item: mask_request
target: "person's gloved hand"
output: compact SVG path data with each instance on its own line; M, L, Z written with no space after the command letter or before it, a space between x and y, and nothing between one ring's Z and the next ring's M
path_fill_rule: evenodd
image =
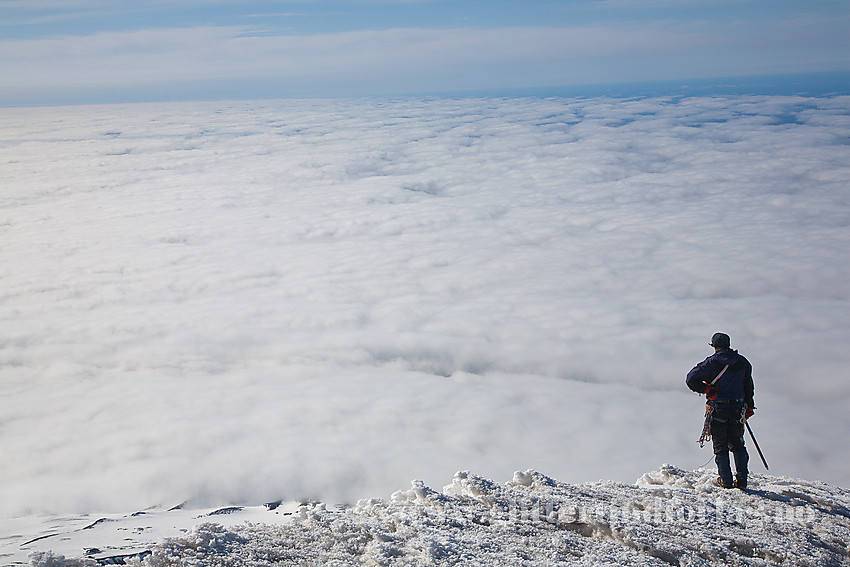
M754 415L754 410L757 409L753 406L749 406L749 404L746 408L744 416L744 420L748 419Z
M712 385L708 385L704 393L705 393L707 400L715 400L719 393L719 388Z

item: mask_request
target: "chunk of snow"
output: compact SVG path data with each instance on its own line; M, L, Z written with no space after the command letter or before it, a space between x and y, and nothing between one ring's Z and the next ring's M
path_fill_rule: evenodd
M205 520L182 536L168 538L150 548L150 553L127 558L124 563L138 567L194 566L349 565L387 565L400 566L472 564L481 566L532 565L632 565L636 566L781 565L848 565L850 534L850 490L819 482L752 474L750 491L722 489L713 482L710 470L689 471L668 465L642 475L634 485L605 481L582 484L564 484L533 470L516 473L511 481L501 484L466 471L457 473L441 493L415 480L410 489L395 492L390 500L364 499L355 506L330 509L322 503L303 503L289 521L277 525L247 522L226 527ZM44 551L32 555L32 567L86 567L96 564L87 559L67 559Z

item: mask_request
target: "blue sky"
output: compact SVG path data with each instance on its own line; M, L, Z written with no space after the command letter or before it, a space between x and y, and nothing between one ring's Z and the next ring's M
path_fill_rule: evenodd
M188 0L140 0L132 3L103 0L0 0L0 77L0 104L250 97L395 95L578 85L840 71L850 71L850 3L845 0L523 0L311 0L289 1Z

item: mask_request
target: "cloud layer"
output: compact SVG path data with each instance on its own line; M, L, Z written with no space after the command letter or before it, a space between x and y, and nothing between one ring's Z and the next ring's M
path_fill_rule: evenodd
M693 443L701 424L701 401L683 388L684 373L708 354L708 336L723 329L756 367L759 438L776 472L848 484L846 432L848 297L849 98L740 97L664 99L495 99L364 101L301 101L114 106L0 110L0 160L5 181L0 200L0 318L4 332L0 349L0 453L17 457L0 463L0 513L130 508L193 499L252 501L277 498L381 496L415 477L438 481L461 468L500 478L530 466L571 482L607 478L627 481L665 461L694 468L710 457Z

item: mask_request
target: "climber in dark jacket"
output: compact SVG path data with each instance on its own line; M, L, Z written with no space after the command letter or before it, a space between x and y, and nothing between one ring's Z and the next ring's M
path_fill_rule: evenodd
M687 375L686 384L692 390L706 396L710 414L710 431L718 472L720 485L726 488L746 488L747 482L749 456L744 444L744 420L752 416L755 409L754 400L754 388L751 363L736 351L731 349L729 336L723 333L715 333L712 337L710 345L714 347L716 353L694 367ZM736 477L733 483L729 452L733 454L736 470Z

